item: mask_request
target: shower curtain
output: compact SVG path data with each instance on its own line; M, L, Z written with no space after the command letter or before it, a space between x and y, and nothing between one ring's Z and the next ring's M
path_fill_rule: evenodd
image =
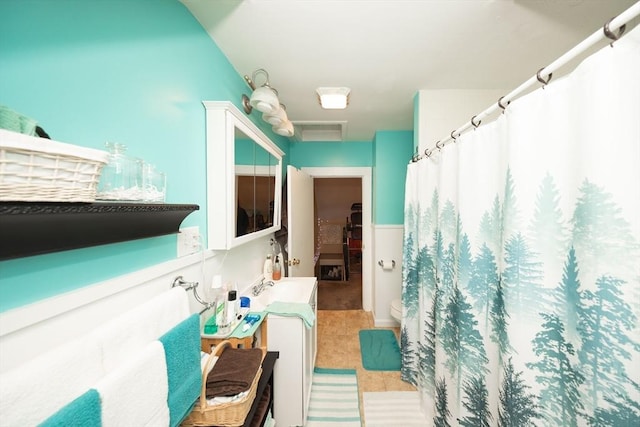
M430 156L408 166L406 188L401 337L403 379L418 386L423 409L429 426L640 426L640 34L638 29L593 54L568 75L513 101L498 119L468 132Z

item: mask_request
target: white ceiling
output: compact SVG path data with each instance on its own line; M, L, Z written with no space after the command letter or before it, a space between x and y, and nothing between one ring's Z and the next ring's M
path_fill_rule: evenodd
M347 121L345 141L370 141L376 130L413 130L413 98L420 89L504 89L506 94L603 26L605 22L630 7L635 0L182 0L241 75L250 75L258 68L266 68L291 121ZM346 110L322 110L317 100L315 89L322 86L346 86L351 88L350 104Z

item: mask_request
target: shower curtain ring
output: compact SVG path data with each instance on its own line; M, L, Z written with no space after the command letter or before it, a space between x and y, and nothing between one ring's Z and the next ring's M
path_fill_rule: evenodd
M511 100L507 101L506 105L504 105L503 106L502 101L504 97L503 95L502 97L500 97L498 101L498 106L503 110L503 114L506 109L506 108L510 103L510 101Z
M437 141L435 145L438 150L441 150L444 146L444 145L440 140L438 141Z
M425 149L424 153L427 158L429 158L431 154L432 150L429 150L428 148L426 149Z
M610 30L609 26L615 17L614 17L604 24L603 30L604 34L607 38L611 39L612 41L610 44L611 47L613 47L613 42L618 40L621 35L625 32L626 28L626 24L621 25L618 30L618 34L616 34Z
M475 121L475 120L477 116L475 114L471 119L471 124L475 127L473 128L478 128L480 126L481 122L481 120L478 120L477 124Z
M543 79L541 75L541 72L546 68L544 67L539 70L538 71L536 75L538 81L543 84L543 88L548 84L552 77L552 73L549 73L546 80Z
M454 143L458 142L457 141L457 137L455 135L455 129L451 132L450 136Z
M420 157L419 153L419 149L417 146L414 154L413 154L411 162L413 163L419 161L421 157Z

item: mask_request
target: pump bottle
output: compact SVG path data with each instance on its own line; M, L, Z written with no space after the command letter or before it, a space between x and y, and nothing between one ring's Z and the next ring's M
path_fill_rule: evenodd
M273 271L272 276L274 281L278 281L281 279L282 275L282 267L278 255L276 255L274 264L273 265Z
M271 254L268 254L265 261L263 269L263 276L265 281L273 280L273 263L271 258Z

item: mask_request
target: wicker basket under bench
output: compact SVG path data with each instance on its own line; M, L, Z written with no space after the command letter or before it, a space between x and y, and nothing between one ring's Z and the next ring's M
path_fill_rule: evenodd
M211 406L207 404L206 395L206 377L212 365L215 356L219 356L225 349L233 347L229 341L225 340L212 349L203 374L201 394L192 411L182 423L182 427L203 426L254 426L253 419L257 414L255 413L261 396L269 384L271 394L269 407L273 410L273 369L278 356L278 352L267 352L266 348L262 348L263 352L262 366L258 370L246 397L236 402ZM264 422L265 414L262 414L258 426Z

